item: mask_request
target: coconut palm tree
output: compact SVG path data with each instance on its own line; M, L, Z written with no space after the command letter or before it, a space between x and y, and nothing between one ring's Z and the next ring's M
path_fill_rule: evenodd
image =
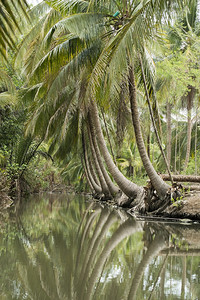
M198 84L195 82L198 81L196 73L198 63L199 49L199 30L198 7L198 1L192 0L187 10L185 10L184 15L180 16L177 21L173 26L169 28L168 32L168 36L170 47L171 52L169 56L165 58L172 62L171 65L171 83L172 89L177 89L177 96L178 100L182 102L182 107L186 107L187 111L187 138L185 154L185 160L183 170L186 171L190 157L191 145L192 121L192 111L193 105L196 95L198 91ZM172 74L177 73L176 80ZM168 149L169 157L170 155L170 150ZM170 84L168 79L167 85ZM182 83L182 89L180 92L181 87ZM168 109L170 105L169 102Z
M32 119L31 117L29 128L34 128L34 131L49 137L54 136L53 138L58 141L58 137L61 133L62 142L59 148L67 151L66 144L71 145L63 139L63 132L65 135L66 125L70 128L69 123L70 114L72 119L80 123L79 117L75 118L74 112L70 113L70 109L74 109L74 105L78 98L80 103L77 112L84 116L84 109L86 112L88 106L86 98L88 92L85 87L87 87L87 83L85 79L88 75L83 72L80 88L77 93L76 82L71 81L71 83L74 87L69 96L69 81L66 83L69 74L73 75L74 74L67 71L74 72L77 77L76 68L81 68L82 61L82 57L85 57L84 66L88 64L88 67L91 68L90 63L91 59L95 60L95 53L98 58L99 46L99 39L94 45L93 41L90 48L85 48L85 42L81 36L82 32L85 28L78 32L76 27L77 23L77 16L75 15L63 20L63 25L61 21L56 24L55 28L59 28L58 34L60 34L59 30L63 29L63 33L70 30L72 35L69 39L50 50L47 54L36 66L31 81L34 76L39 76L39 80L44 69L49 66L48 60L51 60L53 64L56 63L52 59L55 54L57 57L58 49L60 48L59 52L60 56L59 57L60 67L56 66L57 72L52 65L50 72L53 71L51 82L48 82L48 88L43 84L34 88L39 92L35 93L34 109L37 102L38 107ZM122 177L127 187L123 189L127 195L134 198L137 194L134 190L136 186L125 178L119 171L114 164L110 163L112 167L109 171L115 174L117 169L117 174L112 177L115 179L121 175L121 179L117 179L120 184L120 188L122 188ZM61 115L65 115L65 119L62 130L55 134L55 121L56 123L56 128L59 128L57 121L57 117ZM85 15L81 15L82 25L86 26L86 20L88 28L88 16L93 25L95 15L92 14L88 15L86 13L87 21ZM112 194L116 194L118 190L114 187L107 176L108 185L109 183ZM68 63L65 62L66 56L62 61L61 57L65 54L65 51L69 51L68 56ZM49 121L41 127L41 119L47 118L48 114ZM96 26L99 31L99 22L103 20L99 16L95 20L97 24ZM57 95L57 85L58 83L63 94ZM45 98L43 98L40 105L39 98L46 93ZM112 158L107 155L107 159L106 164ZM87 42L88 37L85 32L84 34ZM64 29L63 28L64 21L66 23ZM91 56L91 49L93 52L92 54L93 58ZM31 91L30 95L32 95L33 87ZM73 128L79 128L74 126L73 120ZM70 131L70 136L72 139L72 135ZM57 101L54 100L56 95ZM82 107L82 111L81 113L80 107ZM142 188L138 188L139 192ZM80 79L80 72L78 75Z
M43 41L39 47L46 53L41 60L35 53L33 44L32 55L37 58L29 70L30 83L41 82L36 88L34 105L35 111L34 116L30 122L30 127L41 130L41 122L47 122L43 126L48 133L55 128L55 123L59 115L65 115L65 121L61 130L56 137L62 132L66 132L66 125L69 120L69 115L75 121L68 109L64 110L69 104L63 96L69 94L69 83L74 77L74 92L76 96L69 99L79 99L82 109L90 111L95 125L98 143L102 154L110 172L120 188L128 197L135 198L144 194L144 190L122 176L112 160L107 148L100 126L96 100L97 91L101 88L110 92L110 98L118 95L118 88L124 78L129 82L129 95L134 127L138 148L145 168L150 179L160 198L164 198L169 187L157 174L151 164L146 153L139 123L139 114L137 104L136 85L136 72L138 53L142 51L148 40L154 33L155 27L170 10L174 12L178 7L177 1L134 1L125 7L121 6L121 16L117 18L104 13L109 12L107 4L102 5L103 1L90 2L74 1L67 3L63 1L54 1L51 6L61 12L61 20L51 27L46 26L49 30L42 31L43 37L38 33L37 40ZM83 82L83 73L85 78L85 85L81 84L83 93L75 91L78 82ZM113 2L109 1L110 8L117 8ZM66 143L61 143L64 151ZM54 113L49 112L53 107ZM78 14L72 14L75 10ZM59 106L61 100L63 105ZM86 69L86 74L82 71ZM81 120L76 117L76 121Z

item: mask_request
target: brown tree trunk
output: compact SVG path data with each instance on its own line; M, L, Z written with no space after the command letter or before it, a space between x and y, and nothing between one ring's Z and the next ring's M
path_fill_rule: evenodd
M164 160L167 170L168 173L171 179L171 183L173 184L172 175L171 177L170 167L169 165L163 149L162 146L161 142L156 125L151 105L148 91L147 86L145 75L142 62L141 56L139 55L140 64L141 68L142 74L144 85L146 96L147 101L149 109L151 119L154 130L156 136L157 142ZM133 69L132 72L134 72ZM133 74L134 76L134 73Z
M167 100L167 158L168 164L170 167L171 163L171 109L172 105Z
M104 177L109 190L111 195L114 196L119 192L119 188L115 186L110 177L108 174L107 170L105 168L101 155L97 142L95 134L94 124L93 126L92 118L89 112L89 128L91 135L92 140L96 154L99 164L100 167Z
M125 101L126 89L126 83L124 82L122 82L121 87L119 98L119 105L117 117L117 132L116 130L117 143L116 148L117 146L117 157L120 157L122 143L123 143L125 132L125 128L127 121L127 116L129 112Z
M109 171L117 184L122 191L126 195L130 198L132 199L141 198L144 196L144 189L135 184L129 180L122 174L114 163L107 148L104 137L102 132L98 114L98 112L96 104L94 101L91 101L90 110L90 115L91 113L93 123L95 127L96 134L101 152L104 158L104 159Z
M84 162L83 161L82 159L82 163L84 170L86 178L87 181L92 192L93 193L95 191L91 182L88 174L87 169Z
M195 133L195 175L197 175L197 148L198 134L198 106L196 109L196 118L195 122L196 120Z
M105 119L105 115L103 109L101 109L101 113L103 118L105 128L108 141L110 148L110 149L114 163L116 164L116 161L112 145L108 129L107 124Z
M191 86L188 88L190 89L187 96L187 110L188 114L187 127L187 140L186 155L184 167L184 171L186 171L188 164L190 156L191 144L191 139L192 127L191 112L193 101L195 94L195 88Z
M88 129L88 133L90 145L91 150L93 159L94 161L95 168L99 179L103 194L106 196L104 197L110 197L110 195L108 187L105 180L99 164L99 161L98 161L96 153L94 147L93 142L89 128Z
M129 68L129 94L132 117L132 118L136 141L140 155L141 159L142 159L143 165L150 179L153 186L157 192L159 197L162 199L165 198L166 194L170 187L168 186L156 172L150 161L150 160L147 154L142 135L140 124L139 114L137 105L135 81L133 68L131 65Z
M85 146L84 135L83 135L82 139L82 143L84 156L85 168L87 176L86 178L90 179L88 180L89 184L91 184L94 190L97 194L101 194L102 192L102 191L101 187L97 184L96 183L93 178L91 174L90 167L88 160L86 148Z
M200 183L200 176L188 175L172 175L174 181L177 182L195 182ZM161 176L164 181L169 181L170 179L168 174L162 174Z

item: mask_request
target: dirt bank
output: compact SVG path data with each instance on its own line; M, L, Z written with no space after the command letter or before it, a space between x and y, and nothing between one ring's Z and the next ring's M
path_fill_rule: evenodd
M190 192L184 196L182 200L179 200L172 204L163 211L162 215L165 216L175 218L188 218L194 220L199 220L200 222L200 192Z

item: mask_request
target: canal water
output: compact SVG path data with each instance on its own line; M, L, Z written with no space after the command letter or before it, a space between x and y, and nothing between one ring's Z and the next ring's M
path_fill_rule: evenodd
M167 223L143 221L137 221L122 210L113 209L101 204L92 202L90 198L74 194L66 194L58 195L47 194L29 197L20 204L0 214L0 299L26 299L43 300L48 299L57 300L128 300L132 299L136 300L151 299L157 300L170 299L200 299L200 226L196 224L183 225L172 223Z

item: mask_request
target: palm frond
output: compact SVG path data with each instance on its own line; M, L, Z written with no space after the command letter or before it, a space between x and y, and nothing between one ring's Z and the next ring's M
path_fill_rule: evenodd
M15 44L14 40L15 36L15 29L18 29L20 32L20 28L19 21L16 19L19 17L24 16L28 19L29 18L27 12L28 6L26 0L16 0L15 2L12 0L8 1L2 0L0 2L0 32L1 36L0 43L0 52L5 59L6 59L6 47L7 45L12 48L15 48Z
M0 107L3 107L9 105L13 105L17 103L17 99L16 95L11 94L7 92L2 92L4 93L0 93Z
M11 94L15 93L16 89L12 79L4 70L0 69L0 91L3 88L4 91L8 91Z
M55 9L61 11L65 13L68 12L86 12L89 4L89 2L84 0L71 0L67 1L63 0L49 0L45 2Z

